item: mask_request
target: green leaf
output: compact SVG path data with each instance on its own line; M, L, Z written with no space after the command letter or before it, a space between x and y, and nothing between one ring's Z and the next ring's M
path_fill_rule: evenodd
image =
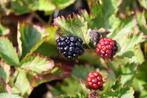
M16 52L16 49L13 47L11 42L6 38L1 37L0 40L0 56L3 60L4 59L5 62L12 66L19 66L19 62L20 64L18 56Z
M28 13L31 12L38 10L43 11L49 11L50 12L55 10L56 8L56 7L51 1L47 0L34 0L36 1L32 0L20 0L22 1L18 0L16 0L12 2L11 3L12 6L11 6L14 12L19 15L22 14Z
M141 6L145 8L146 10L147 8L147 1L145 0L141 0L137 1L141 4Z
M143 64L138 67L138 70L136 76L137 78L146 82L147 82L147 77L146 79L147 70L146 72L147 68L146 64L147 66L147 62L146 60Z
M117 69L120 69L120 67L125 65L129 63L129 59L125 57L118 57L116 58L110 62L110 64L113 69L116 73L120 73L121 71ZM124 63L124 61L125 61L125 62Z
M19 0L12 0L11 2L11 6L12 12L13 10L16 14L21 15L19 14L24 14L30 12L31 12L31 10L28 6L34 2L31 0L25 0L27 1ZM27 6L26 7L26 5L27 5Z
M36 7L36 9L43 11L47 11L50 12L55 10L56 8L56 6L49 0L39 0L38 3L39 4L36 4L37 9Z
M146 12L145 11L141 13L139 12L136 14L138 26L139 30L143 32L145 34L147 34L147 30L146 21L146 16L145 18Z
M107 75L107 79L105 83L104 90L102 92L104 95L107 91L108 93L112 87L116 82L116 76L112 69L109 69Z
M53 26L48 26L48 27L44 29L46 30L44 31L49 32L48 41L50 44L55 45L56 45L56 37L57 27Z
M51 57L55 57L59 55L58 53L57 46L53 44L52 46L52 43L48 42L45 42L41 45L40 46L35 52L39 53L45 56Z
M146 82L145 81L135 78L132 83L133 87L136 91L140 91L142 93L143 90L145 90L144 84L145 86Z
M58 56L58 52L56 44L56 35L57 27L49 26L46 28L45 27L45 32L48 32L47 40L39 46L37 50L35 52L39 53L45 56L52 57Z
M82 79L86 79L87 76L90 71L94 70L94 68L89 66L82 66L76 65L72 71L72 75L74 75L74 76ZM81 70L82 70L82 71L81 72Z
M118 6L118 2L115 0L104 0L98 1L100 0L95 0L92 2L94 2L91 9L92 13L92 14L94 17L92 21L91 29L92 28L107 28L107 29L111 27L112 24L108 22L111 21L110 18L110 17L115 14L116 11Z
M86 95L79 93L75 94L74 96L62 95L61 94L60 98L87 98Z
M89 43L90 39L89 33L87 32L88 30L88 26L87 22L85 18L79 15L74 15L74 16L72 19L69 15L69 17L65 19L64 17L57 17L54 22L56 24L61 28L62 28L63 32L63 34L68 35L75 35L81 37L85 43Z
M18 95L5 93L0 93L0 98L23 98ZM21 84L21 86L22 86L22 85Z
M68 78L63 81L63 82L58 84L54 86L51 90L53 93L54 94L58 96L61 95L65 94L69 96L69 98L71 97L72 98L79 98L77 97L72 97L76 95L74 94L77 94L77 92L79 92L84 93L82 92L86 93L85 92L81 86L80 81L76 81L78 80L78 78L70 77L72 78ZM67 97L62 97L65 98Z
M93 65L100 65L100 59L99 58L93 49L88 49L86 50L85 48L85 51L83 55L79 57L79 60L83 61L88 62Z
M114 39L119 43L120 47L121 50L118 52L118 55L121 55L127 51L132 48L134 48L134 46L144 41L144 38L142 37L144 37L142 33L138 34L135 34L133 30L134 26L134 20L131 21L124 26L122 27L124 28L120 28L119 32L115 33L116 32L111 32L108 36L113 38Z
M37 56L30 56L23 60L22 65L21 67L28 71L31 71L36 73L41 74L42 72L49 71L54 67L54 62L52 60L48 60L47 58L39 56L40 55L35 55Z
M4 63L1 63L0 66L0 78L1 78L7 83L9 80L10 70L10 66Z
M30 92L31 91L30 87L31 89L30 84L27 77L26 72L25 72L22 70L20 70L16 79L15 86L20 92L22 95L23 95Z
M119 98L134 98L134 92L132 88L128 89L130 90L126 90L128 91Z
M33 47L35 47L35 45L38 45L36 44L40 42L42 37L41 33L36 30L32 25L26 24L20 24L19 30L20 34L20 39L22 43L22 56L23 58L26 54L30 52Z
M126 87L120 89L113 91L115 90L111 91L110 91L101 96L101 98L134 98L134 90L131 88L124 88Z
M56 6L58 9L62 9L74 3L76 1L74 0L52 0L52 1Z
M136 63L141 64L145 61L143 53L141 49L140 45L136 45L132 50L133 53L134 51L134 56L130 59L132 59L132 64L133 62Z
M7 75L3 68L0 67L0 71L1 75L0 73L0 79L1 77L4 81L5 80L7 79Z
M136 46L138 45L142 42L144 41L143 34L131 34L127 36L123 36L122 34L121 38L122 36L122 40L117 40L117 42L118 42L120 46L120 51L116 54L118 55L127 56L125 57L131 58L130 61L131 62L136 60L136 64L137 63L143 63L144 59L142 51L140 50L140 46ZM135 60L133 60L134 58Z
M121 85L130 84L132 82L134 74L130 72L131 73L123 73L125 74L121 75L121 80L120 78Z
M75 0L15 0L11 1L11 8L14 13L18 14L18 15L27 13L39 10L40 11L44 11L48 13L49 11L49 13L55 11L57 9L62 9L74 3Z
M124 20L124 21L117 18L116 19L118 20L118 24L117 22L111 30L114 32L112 32L107 36L110 37L116 40L118 44L119 50L116 55L126 57L128 58L130 63L134 62L140 64L144 62L144 57L139 45L140 43L144 41L144 37L143 33L136 33L139 32L134 30L135 26L135 20L131 18L129 21L128 19Z
M3 35L5 35L9 33L9 30L5 27L0 24L0 36Z

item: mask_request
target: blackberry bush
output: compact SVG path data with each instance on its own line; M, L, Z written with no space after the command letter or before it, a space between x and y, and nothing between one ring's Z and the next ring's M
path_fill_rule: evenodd
M82 39L76 36L62 36L58 38L57 41L57 45L59 52L69 59L76 58L84 53L83 43Z
M147 5L146 0L0 0L0 98L146 98L147 94L147 76L146 78L147 70ZM73 35L71 36L62 36L57 39L55 38L62 33L64 35ZM59 58L59 53L68 59ZM92 71L98 69L101 73ZM117 47L119 43L119 52ZM99 58L98 55L103 58L103 59ZM117 57L115 55L117 51ZM85 88L85 82L87 86Z
M96 47L96 53L102 57L103 58L112 58L116 53L117 49L117 45L116 41L111 39L112 38L104 38L100 39L100 40Z

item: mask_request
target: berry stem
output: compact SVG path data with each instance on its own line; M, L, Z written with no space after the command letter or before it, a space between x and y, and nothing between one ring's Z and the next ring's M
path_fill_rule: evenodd
M108 72L109 73L113 75L113 77L116 77L114 70L115 69L111 66L110 65L111 60L109 59L104 59L104 62L106 66L106 68Z

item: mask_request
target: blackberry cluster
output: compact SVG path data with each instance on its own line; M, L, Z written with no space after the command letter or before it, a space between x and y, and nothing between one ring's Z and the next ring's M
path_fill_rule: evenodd
M59 52L69 59L76 58L84 53L83 43L82 39L76 36L62 36L57 39L57 44Z
M100 39L100 40L96 47L96 53L98 54L103 58L111 58L116 54L117 50L117 45L116 41L111 39L112 38L104 38Z
M91 72L88 74L87 81L87 87L90 89L97 90L97 89L101 90L103 88L103 84L104 82L102 76L99 72Z
M94 30L90 31L91 42L92 40L94 47L99 41L101 36L100 33L95 30Z

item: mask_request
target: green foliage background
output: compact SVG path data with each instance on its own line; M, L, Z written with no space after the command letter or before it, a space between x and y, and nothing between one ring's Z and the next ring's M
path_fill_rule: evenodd
M62 10L69 6L75 2L75 0L1 0L0 3L0 98L28 98L32 91L34 87L38 86L39 84L44 83L49 81L47 94L44 95L44 98L88 98L88 95L91 91L85 87L85 82L87 74L91 71L99 70L102 74L105 80L104 89L101 91L97 91L100 98L147 98L147 76L146 78L147 70L147 4L147 0L87 0L90 10L90 14L85 10L80 10L80 14L73 14L67 17L66 18L62 16L54 18L49 16L49 21L44 21L35 11L43 11L45 15L51 16L54 12ZM96 55L95 50L90 44L90 40L89 31L91 29L99 30L104 29L110 33L106 36L116 40L119 46L119 50L115 56L112 60L105 60ZM57 49L56 42L56 38L60 35L70 35L72 34L81 37L87 47L84 54L75 61L69 61L61 56ZM55 80L61 80L63 81L55 84L54 86L49 83ZM39 25L31 21L31 17L35 18L39 21ZM28 14L31 16L25 17L25 16L24 15ZM54 20L52 24L50 20Z

